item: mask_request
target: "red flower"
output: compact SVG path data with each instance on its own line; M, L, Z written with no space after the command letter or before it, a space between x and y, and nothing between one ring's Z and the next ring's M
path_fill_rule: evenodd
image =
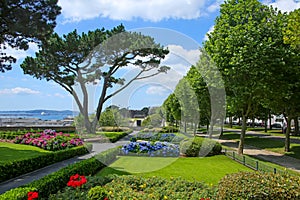
M81 176L78 174L74 174L76 175L71 176L69 182L68 181L67 186L77 188L75 187L79 187L87 182L87 181L85 177L86 176Z
M32 200L38 198L38 192L28 192L28 200Z
M105 200L109 200L106 196L104 199Z

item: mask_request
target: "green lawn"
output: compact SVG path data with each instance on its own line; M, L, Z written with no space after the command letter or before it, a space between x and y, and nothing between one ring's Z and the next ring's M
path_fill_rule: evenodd
M222 155L209 157L201 158L167 158L131 157L127 156L121 157L116 161L108 167L100 171L97 175L104 176L112 173L122 175L126 175L130 174L139 175L146 177L150 177L157 176L168 178L174 177L181 177L187 180L192 180L203 181L209 184L217 184L219 180L227 174L235 173L241 171L252 171L252 170Z
M32 146L28 145L16 144L10 143L0 142L0 162L5 162L9 161L18 160L22 159L35 157L46 153L50 153L50 152L37 147Z

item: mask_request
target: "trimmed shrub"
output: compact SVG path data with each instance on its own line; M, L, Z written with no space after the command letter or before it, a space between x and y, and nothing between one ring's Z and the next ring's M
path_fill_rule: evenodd
M66 199L88 199L88 191L94 187L96 186L100 187L113 180L113 176L97 177L91 176L87 176L87 183L83 185L79 188L74 189L74 188L67 187L62 190L59 191L55 194L51 194L48 198L49 200Z
M210 198L214 196L216 189L212 188L201 182L194 181L192 182L184 180L180 178L172 179L170 180L158 177L145 178L138 176L118 176L111 182L105 185L104 188L108 193L108 199L139 199L143 200L154 199L193 199Z
M225 176L219 183L217 199L223 200L230 199L237 199L260 200L283 200L281 199L290 200L288 199L299 200L300 198L300 177L286 174L263 173L253 172L241 172L239 173L233 174Z
M27 159L8 162L4 163L0 163L0 182L2 182L15 177L22 175L49 165L57 162L65 160L70 158L88 153L88 152L87 148L83 146L78 146L80 147L75 147L73 148L55 152L51 152L47 154L41 155L33 158Z
M195 138L185 140L181 142L180 149L181 154L185 154L188 157L209 156L217 155L221 154L222 147L221 144L213 140L206 138L199 137L195 137Z
M133 131L129 128L127 127L106 127L104 126L100 128L97 130L104 132L125 132L129 133Z
M1 195L0 196L0 200L27 200L28 196L27 197L28 193L29 192L38 190L36 188L30 187L25 187L21 188L17 188L9 191Z
M160 133L174 133L179 132L179 128L178 127L168 126L164 126L166 127L162 127L162 130L161 128Z
M90 189L88 193L88 199L91 200L104 200L106 197L107 199L108 193L106 189L105 189L101 186L97 186L95 187Z
M62 169L57 171L27 185L29 186L37 188L41 197L47 197L51 194L54 194L66 187L69 179L71 175L78 174L87 176L92 175L98 172L98 171L106 166L104 163L108 164L116 159L117 152L119 151L118 147L117 147L103 152L96 156L98 159L94 157L68 166Z

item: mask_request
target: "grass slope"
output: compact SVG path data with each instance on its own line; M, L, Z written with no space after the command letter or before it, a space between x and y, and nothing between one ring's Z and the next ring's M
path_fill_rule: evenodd
M50 152L37 147L32 146L28 145L17 144L2 142L0 142L0 162L5 162L22 159L35 157L46 153L50 153Z
M218 183L218 181L226 175L229 174L241 171L252 171L252 170L222 155L215 156L202 158L160 158L138 157L121 157L115 162L108 167L100 171L97 175L104 176L110 174L128 175L129 174L140 175L145 177L149 177L158 176L166 178L177 177L181 177L187 180L191 180L204 181L205 183L214 185Z

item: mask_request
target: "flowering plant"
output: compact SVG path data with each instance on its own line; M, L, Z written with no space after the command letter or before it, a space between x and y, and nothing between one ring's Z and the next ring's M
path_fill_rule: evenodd
M68 134L64 134L61 132L57 133L55 130L47 129L40 133L27 133L20 137L16 137L15 141L13 141L17 144L25 144L39 147L48 150L53 151L62 150L64 149L78 146L83 145L83 141L79 138L73 138Z
M179 146L168 142L162 142L156 141L158 142L140 141L136 141L138 142L131 142L128 144L123 145L121 149L121 155L127 155L130 153L146 154L147 155L152 157L155 156L164 156L175 157L179 156L180 151L179 150Z
M38 198L38 192L34 192L32 191L27 193L29 194L26 196L28 196L28 200L32 200Z
M68 180L67 186L72 187L74 188L79 187L87 182L86 177L84 176L78 175L80 174L76 174L72 176L71 175L69 182Z

